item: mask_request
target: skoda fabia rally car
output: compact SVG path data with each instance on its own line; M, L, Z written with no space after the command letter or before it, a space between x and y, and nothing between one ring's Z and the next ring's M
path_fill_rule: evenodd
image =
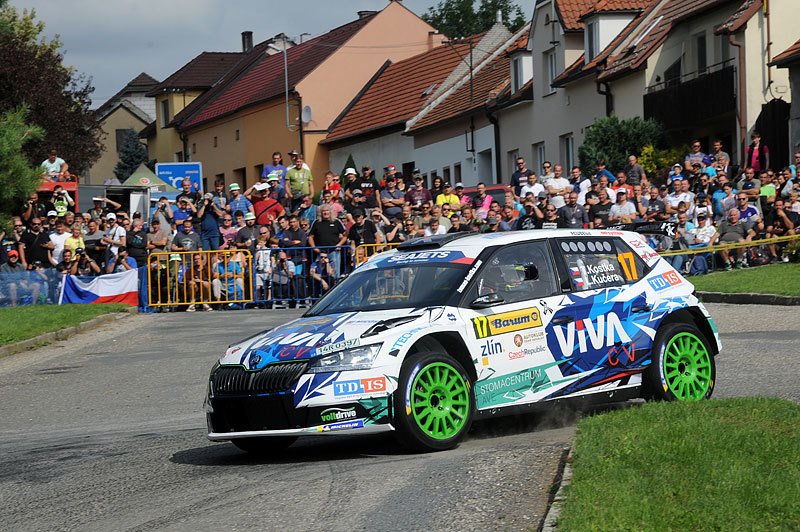
M230 346L211 371L205 403L210 440L229 440L244 451L257 452L289 445L301 435L394 431L404 444L418 450L441 450L457 446L475 419L517 412L567 399L618 401L637 397L690 401L711 397L715 384L715 358L721 347L716 326L686 280L634 232L611 230L543 230L482 235L459 234L411 240L390 251L376 255L337 285L302 317Z

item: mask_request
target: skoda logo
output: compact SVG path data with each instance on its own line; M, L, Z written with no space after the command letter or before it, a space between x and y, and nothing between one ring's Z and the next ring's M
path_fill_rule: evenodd
M257 354L255 354L250 357L249 361L249 365L250 369L256 369L261 361L262 359L261 355Z

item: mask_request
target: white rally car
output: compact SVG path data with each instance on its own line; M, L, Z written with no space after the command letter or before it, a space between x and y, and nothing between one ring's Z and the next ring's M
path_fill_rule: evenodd
M517 412L566 399L616 401L639 397L672 400L697 400L710 397L714 389L715 359L721 347L717 330L706 309L693 294L693 287L635 232L611 230L537 230L480 235L460 234L412 240L389 252L376 255L331 290L305 316L230 346L211 371L205 405L210 440L230 440L244 451L261 452L286 446L302 435L394 431L404 444L421 451L452 448L464 437L474 419Z

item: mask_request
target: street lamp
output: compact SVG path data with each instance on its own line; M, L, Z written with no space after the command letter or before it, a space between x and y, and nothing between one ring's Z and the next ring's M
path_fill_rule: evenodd
M289 107L289 92L288 69L287 46L288 38L284 35L278 38L282 41L284 47L280 48L271 43L268 44L267 47L279 52L283 51L284 65L285 89L285 102L286 126L289 131L293 131L293 127L290 122Z

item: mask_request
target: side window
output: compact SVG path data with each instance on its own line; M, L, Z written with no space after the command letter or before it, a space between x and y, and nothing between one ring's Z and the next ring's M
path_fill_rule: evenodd
M505 303L512 303L537 298L551 296L558 292L558 286L552 260L546 242L540 241L515 245L503 248L490 258L483 270L475 285L477 290L475 297L492 293L496 293L502 297ZM525 268L531 265L535 266L538 274L535 279L525 280Z
M621 239L597 238L586 238L565 240L561 241L559 247L565 260L573 291L579 292L589 290L620 286L637 282L645 273L647 266Z

